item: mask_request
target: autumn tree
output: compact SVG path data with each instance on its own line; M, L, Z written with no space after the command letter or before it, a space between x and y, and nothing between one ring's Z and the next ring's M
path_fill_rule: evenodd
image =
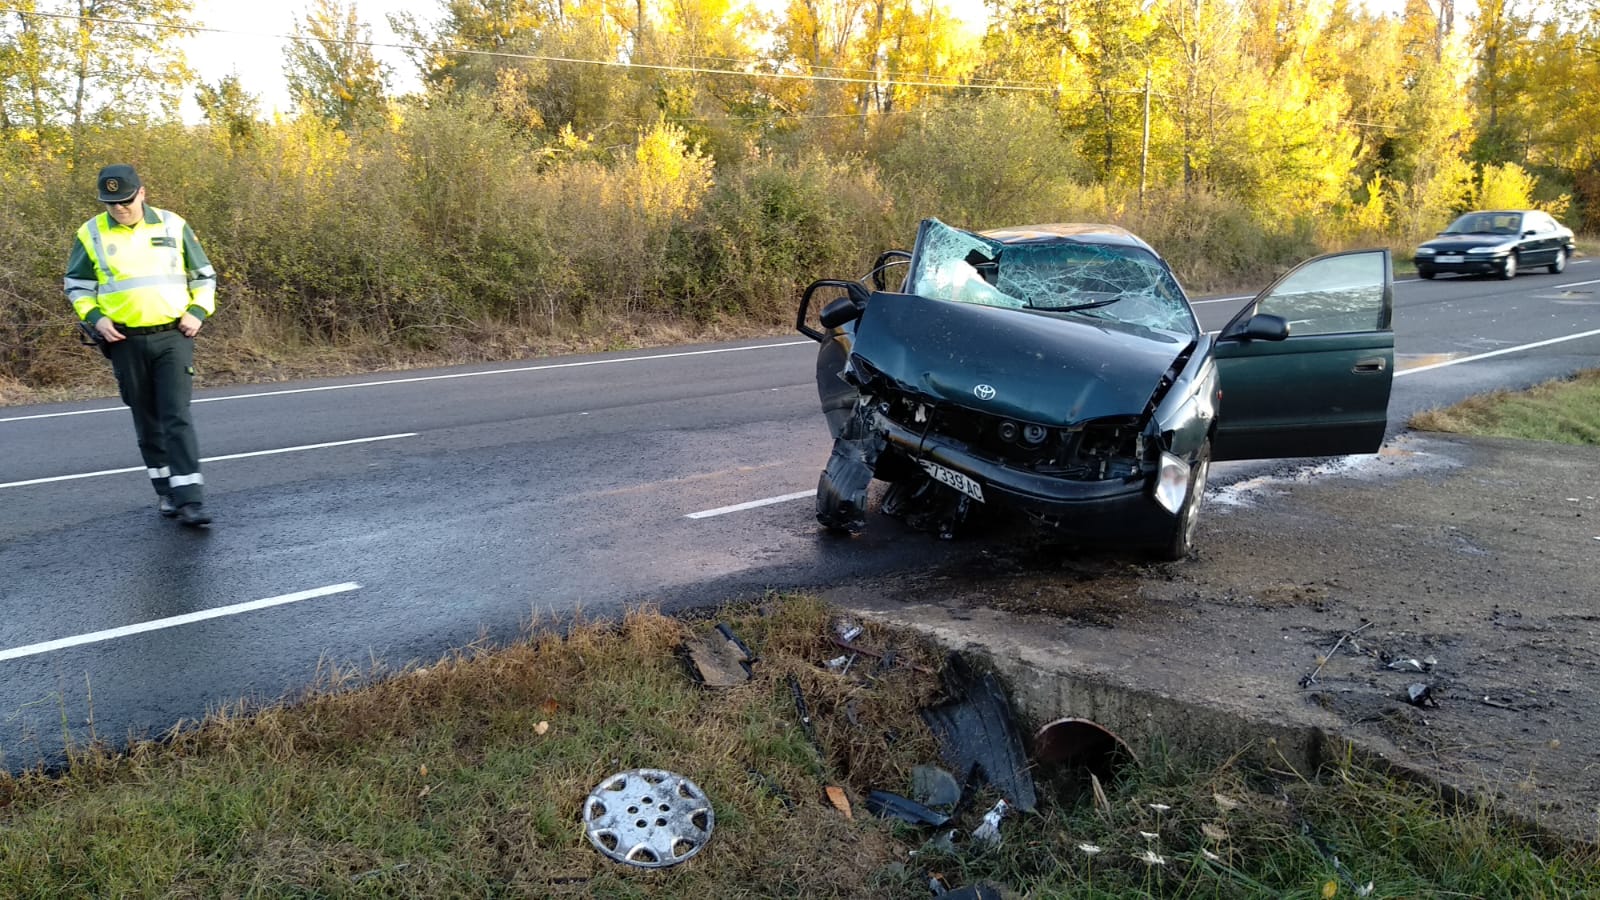
M317 0L294 27L293 39L286 50L283 70L291 97L304 108L346 129L375 118L384 107L389 75L387 67L377 60L370 45L370 27L359 19L355 0L347 5L340 0Z
M226 129L234 142L249 140L257 127L258 107L258 97L244 90L237 75L228 75L220 79L215 85L202 84L196 89L195 100L206 120L212 124Z
M192 21L192 0L23 0L9 5L0 18L0 127L26 126L38 132L61 127L76 135L86 124L110 125L158 117L175 118L184 85L192 78L177 42Z

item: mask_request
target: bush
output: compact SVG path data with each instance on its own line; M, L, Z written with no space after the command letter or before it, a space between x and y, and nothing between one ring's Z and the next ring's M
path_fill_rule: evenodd
M853 278L863 275L877 253L890 246L908 246L914 234L891 229L893 205L871 169L813 152L794 160L763 155L736 169L724 171L708 197L702 214L687 225L678 245L684 266L677 292L682 299L681 311L702 322L728 316L741 316L775 324L788 322L803 286L820 277Z
M1063 200L1075 190L1075 179L1087 174L1070 142L1062 135L1054 111L1029 96L1010 96L932 106L875 157L897 206L912 221L899 223L904 228L927 215L958 225L975 229L1065 221Z
M1319 253L1313 223L1307 218L1263 220L1238 205L1205 192L1182 193L1173 191L1148 196L1143 211L1130 217L1129 228L1151 243L1169 262L1186 288L1192 291L1263 286L1292 265Z

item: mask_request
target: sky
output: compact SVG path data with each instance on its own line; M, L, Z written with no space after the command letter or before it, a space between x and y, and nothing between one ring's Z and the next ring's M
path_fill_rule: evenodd
M194 0L196 24L214 31L192 35L181 42L189 64L206 84L214 84L227 75L237 75L244 89L257 97L263 114L292 111L282 70L285 40L265 35L289 36L311 4L268 0ZM426 22L440 18L441 0L356 0L357 16L370 27L370 39L379 43L402 43L388 26L387 15L396 12L413 12ZM374 53L393 70L391 86L398 94L416 90L420 84L413 67L401 51L379 48ZM200 114L191 96L185 98L184 118L193 122Z

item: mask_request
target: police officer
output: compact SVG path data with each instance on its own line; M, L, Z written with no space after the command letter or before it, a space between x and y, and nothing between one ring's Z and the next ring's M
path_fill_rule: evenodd
M138 445L157 496L159 513L192 528L210 524L211 518L204 508L198 443L190 412L194 336L214 309L215 272L186 221L175 213L146 205L144 188L133 166L108 165L97 174L98 196L107 210L84 223L76 232L64 282L65 291L80 320L89 326L112 362L122 400L132 411Z

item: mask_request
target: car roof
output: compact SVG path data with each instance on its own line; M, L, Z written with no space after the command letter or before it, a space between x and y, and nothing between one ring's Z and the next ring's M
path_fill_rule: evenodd
M977 232L983 236L1007 244L1014 244L1064 239L1086 243L1137 247L1159 256L1151 246L1128 230L1115 225L1088 223L1053 223L1033 225L1005 227Z

